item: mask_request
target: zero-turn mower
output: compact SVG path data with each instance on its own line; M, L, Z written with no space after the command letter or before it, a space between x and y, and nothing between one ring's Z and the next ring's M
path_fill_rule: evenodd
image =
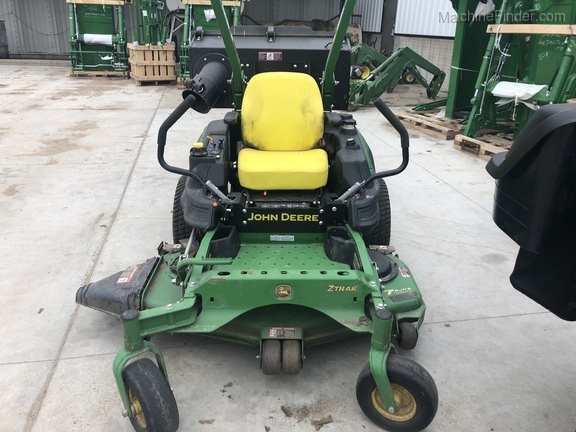
M335 86L334 69L356 1L346 0L329 52L321 81L303 72L272 71L257 73L246 81L221 1L211 0L220 28L227 55L214 53L195 77L187 83L183 101L163 123L158 134L158 157L161 167L180 176L176 189L173 212L174 244L161 243L158 256L77 290L76 302L120 317L125 343L113 362L113 371L126 412L136 431L176 431L180 422L163 355L150 338L159 333L193 333L251 345L258 351L263 374L298 374L302 368L305 348L359 334L372 334L368 360L357 378L356 393L361 410L376 424L390 431L421 431L434 419L438 404L437 388L429 372L412 360L396 354L395 346L411 350L416 344L426 305L407 265L398 258L390 244L390 202L384 178L401 173L409 162L409 138L405 128L379 98L374 105L401 135L402 163L398 168L375 173L373 156L351 115L332 111L331 97ZM222 94L231 90L235 108L221 120L210 122L189 152L189 167L181 168L167 164L164 154L168 130L191 108L202 113L208 112ZM263 61L283 55L262 50ZM153 353L157 362L139 356Z

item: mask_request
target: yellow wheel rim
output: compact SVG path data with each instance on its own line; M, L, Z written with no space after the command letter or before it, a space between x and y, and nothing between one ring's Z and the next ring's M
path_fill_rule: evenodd
M133 413L134 414L134 418L138 424L142 429L146 429L146 422L142 408L140 403L133 391L129 387L128 394L129 400L131 404Z
M369 76L371 72L369 67L365 65L364 65L360 67L362 72L361 77L361 79L365 79Z
M373 406L379 414L388 419L393 421L400 422L410 421L416 414L417 408L417 404L411 393L403 387L397 384L391 384L391 388L393 393L393 396L398 406L398 410L394 413L390 413L384 404L382 397L377 388L374 389L371 394L371 401Z

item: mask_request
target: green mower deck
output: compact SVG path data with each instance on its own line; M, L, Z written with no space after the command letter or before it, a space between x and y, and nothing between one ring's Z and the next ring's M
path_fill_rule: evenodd
M297 335L309 345L327 342L355 332L370 333L372 325L368 311L379 304L385 304L387 309L400 316L402 321L420 323L424 314L425 307L417 286L405 264L391 254L387 255L402 275L383 285L374 273L367 251L360 249L359 260L369 271L352 270L349 265L330 260L324 252L323 235L301 235L304 239L314 242L293 244L274 242L262 243L262 235L247 234L242 236L238 254L234 259L181 259L182 254L167 254L162 257L143 292L142 309L140 318L143 336L156 331L163 315L165 323L161 324L163 331L206 334L258 346L262 339L270 338L269 329L282 328L293 328L292 339ZM212 237L209 233L202 244L209 245ZM199 254L208 247L200 247ZM188 269L184 276L182 269Z

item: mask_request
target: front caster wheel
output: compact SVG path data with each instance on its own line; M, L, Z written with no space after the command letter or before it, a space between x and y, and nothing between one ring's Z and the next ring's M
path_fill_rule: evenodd
M176 402L170 386L162 373L152 360L144 358L127 365L121 373L126 387L132 410L131 422L135 430L139 432L175 432L179 425L179 415Z
M398 406L398 410L394 413L390 413L384 404L373 377L368 362L359 374L356 386L356 393L358 402L365 415L378 426L386 430L396 432L418 432L427 427L432 421L436 413L438 405L438 395L436 386L430 374L419 364L405 357L390 354L387 361L387 371L394 398Z

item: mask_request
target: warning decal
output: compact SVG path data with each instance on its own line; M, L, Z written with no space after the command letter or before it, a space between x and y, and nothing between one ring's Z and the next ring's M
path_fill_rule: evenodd
M132 266L128 268L121 274L116 283L119 284L123 284L131 282L139 267L137 264L136 266Z
M282 61L282 52L258 52L258 61Z
M292 339L296 337L296 328L286 327L270 327L269 329L268 336L271 338Z

